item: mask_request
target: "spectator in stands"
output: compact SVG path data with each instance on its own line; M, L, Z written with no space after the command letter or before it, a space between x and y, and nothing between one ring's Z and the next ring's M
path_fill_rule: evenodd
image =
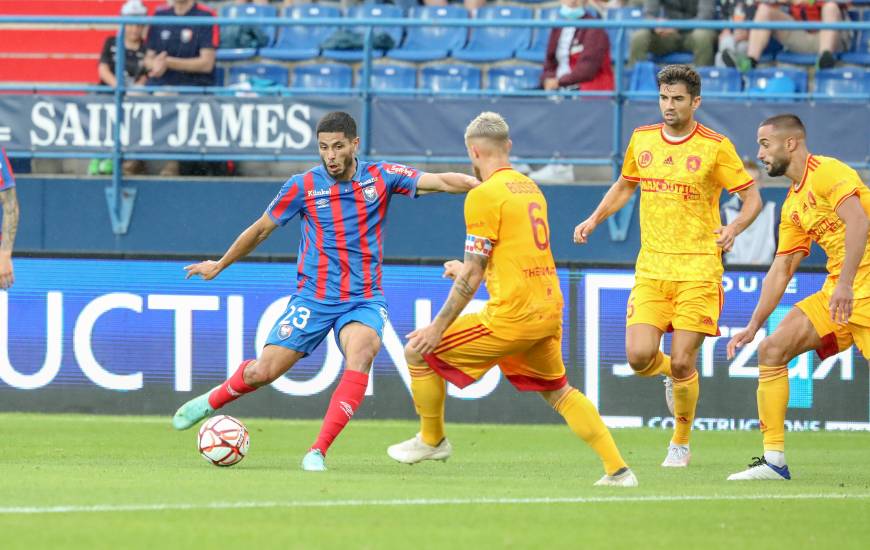
M748 47L749 30L745 29L724 29L719 33L718 44L718 52L715 59L715 65L722 67L726 66L722 58L723 52L729 50L746 54ZM756 0L718 0L718 19L740 22L751 20L754 16Z
M749 227L736 237L732 249L724 254L725 263L731 265L737 264L744 265L769 265L773 260L776 249L776 203L772 201L766 201L763 206L761 212ZM724 203L722 207L722 220L725 225L729 224L738 216L743 203L738 194L734 194L731 199ZM744 167L759 188L762 184L762 172L755 160L746 156L743 160Z
M144 25L136 24L127 24L124 30L124 46L125 54L124 73L126 86L137 85L144 85L147 79L147 71L144 65L145 52L144 41ZM98 67L99 84L114 87L118 84L115 74L117 43L117 36L106 37L102 50ZM122 16L147 16L147 10L140 0L127 0L120 11ZM103 174L111 174L113 168L111 159L93 159L88 168L88 173L92 175ZM144 173L144 163L140 161L134 161L128 160L123 163L123 173L127 175L140 174Z
M189 25L164 25L156 24L149 27L146 48L145 65L148 70L147 86L213 86L215 82L215 51L218 44L218 26ZM209 8L193 0L174 0L173 5L159 8L155 12L154 16L175 17L212 17L216 14ZM189 168L202 163L187 163L183 165L176 161L168 161L161 171L161 176L175 176L182 172L193 173Z
M569 89L588 91L614 90L614 79L610 56L610 45L607 33L602 29L570 27L553 28L550 34L541 80L542 88L546 90ZM529 174L537 183L570 183L574 181L572 165L551 164ZM561 0L559 15L564 20L594 19L599 16L588 0Z
M774 21L779 22L793 21L824 22L838 22L844 20L845 3L834 1L794 0L787 2L760 0L753 21L758 22ZM823 69L832 68L836 63L835 52L849 48L850 33L832 30L812 31L802 30L784 31L778 30L773 33L775 37L787 50L797 53L818 53L817 67ZM735 67L744 72L756 67L761 56L770 41L772 31L767 29L752 29L749 33L748 47L745 56L736 50L724 50L722 56L723 62L728 66ZM782 11L785 6L789 11Z
M665 27L652 29L639 29L631 35L629 65L646 60L649 53L660 56L679 51L692 51L695 66L712 65L714 60L714 49L717 38L717 31L710 29L679 30ZM671 20L712 20L714 15L714 0L645 0L644 5L644 15L646 19Z

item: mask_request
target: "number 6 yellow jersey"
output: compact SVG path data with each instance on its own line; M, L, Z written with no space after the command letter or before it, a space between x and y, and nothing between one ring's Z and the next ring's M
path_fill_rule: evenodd
M536 339L552 335L561 327L563 300L549 241L550 237L546 199L534 181L510 168L502 168L493 173L488 179L468 193L465 201L466 239L466 253L490 257L486 272L486 285L490 298L481 315L482 322L491 330L506 338Z

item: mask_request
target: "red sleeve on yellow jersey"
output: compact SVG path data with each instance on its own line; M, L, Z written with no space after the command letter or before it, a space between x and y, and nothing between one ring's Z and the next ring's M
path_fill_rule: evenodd
M497 242L499 236L501 201L485 188L479 187L467 193L464 209L467 235L489 240L493 244Z
M776 255L788 255L800 251L804 251L805 255L809 255L810 251L811 238L802 228L799 224L799 220L792 221L790 212L792 212L787 200L783 205L779 230L779 242Z
M856 171L840 161L828 161L820 164L812 181L812 189L817 195L826 199L834 211L849 197L857 194L864 185Z
M635 138L638 133L634 132L625 151L621 175L625 179L629 181L636 182L640 181L640 175L637 164L634 151Z
M713 173L713 179L731 194L741 191L751 186L754 182L752 178L745 169L743 163L731 141L727 138L723 138L720 143L715 166Z

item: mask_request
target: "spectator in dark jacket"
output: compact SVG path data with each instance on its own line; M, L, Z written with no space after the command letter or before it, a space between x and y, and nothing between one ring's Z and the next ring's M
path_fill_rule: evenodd
M718 33L713 29L678 30L673 28L660 27L653 29L641 29L634 32L631 38L630 64L646 60L648 53L660 56L679 51L692 51L695 66L712 66L714 59L714 50ZM644 14L646 19L671 20L713 20L714 14L715 0L644 0Z

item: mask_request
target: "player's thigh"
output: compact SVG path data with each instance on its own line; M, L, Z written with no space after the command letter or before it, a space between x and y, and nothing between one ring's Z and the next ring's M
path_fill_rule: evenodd
M266 341L266 346L276 346L300 352L305 356L311 353L322 341L332 328L340 312L333 306L322 304L293 295L288 302L286 309L270 331Z
M724 302L724 294L721 284L717 282L691 281L675 282L674 305L674 315L672 321L673 329L695 332L713 336L718 335L718 322Z
M383 332L387 317L386 305L382 302L364 302L352 306L335 321L334 334L339 345L346 358L348 367L357 370L363 369L367 371L381 346Z
M663 334L663 330L653 325L641 323L631 325L626 328L626 354L629 364L636 370L642 369L648 366L655 358L659 351Z
M520 352L527 348L530 343L503 338L495 334L482 323L478 313L460 316L445 332L437 348L431 353L423 357L427 364L443 378L461 388L466 387L480 378L503 357Z
M253 368L255 372L254 378L259 382L269 382L274 380L288 371L301 359L305 357L305 353L292 349L278 345L267 344L264 348L260 356L255 362Z
M566 371L562 355L561 329L557 334L534 342L525 350L515 354L507 356L499 360L499 367L511 384L520 391L553 392L561 389L567 385Z
M628 299L626 311L626 325L628 329L637 324L651 325L663 333L670 327L674 312L673 295L674 283L670 282L637 277Z
M821 302L813 295L803 301L803 307L807 308L808 312L798 305L790 310L783 320L771 334L762 340L758 350L759 364L774 366L787 364L790 360L806 351L815 350L821 355L834 355L838 347L835 333L830 332L831 336L823 337L819 330L826 331L824 320L825 308L820 307ZM825 349L825 341L829 350Z
M699 350L707 334L678 329L674 329L671 344L671 364L673 377L679 379L688 377L694 372Z

